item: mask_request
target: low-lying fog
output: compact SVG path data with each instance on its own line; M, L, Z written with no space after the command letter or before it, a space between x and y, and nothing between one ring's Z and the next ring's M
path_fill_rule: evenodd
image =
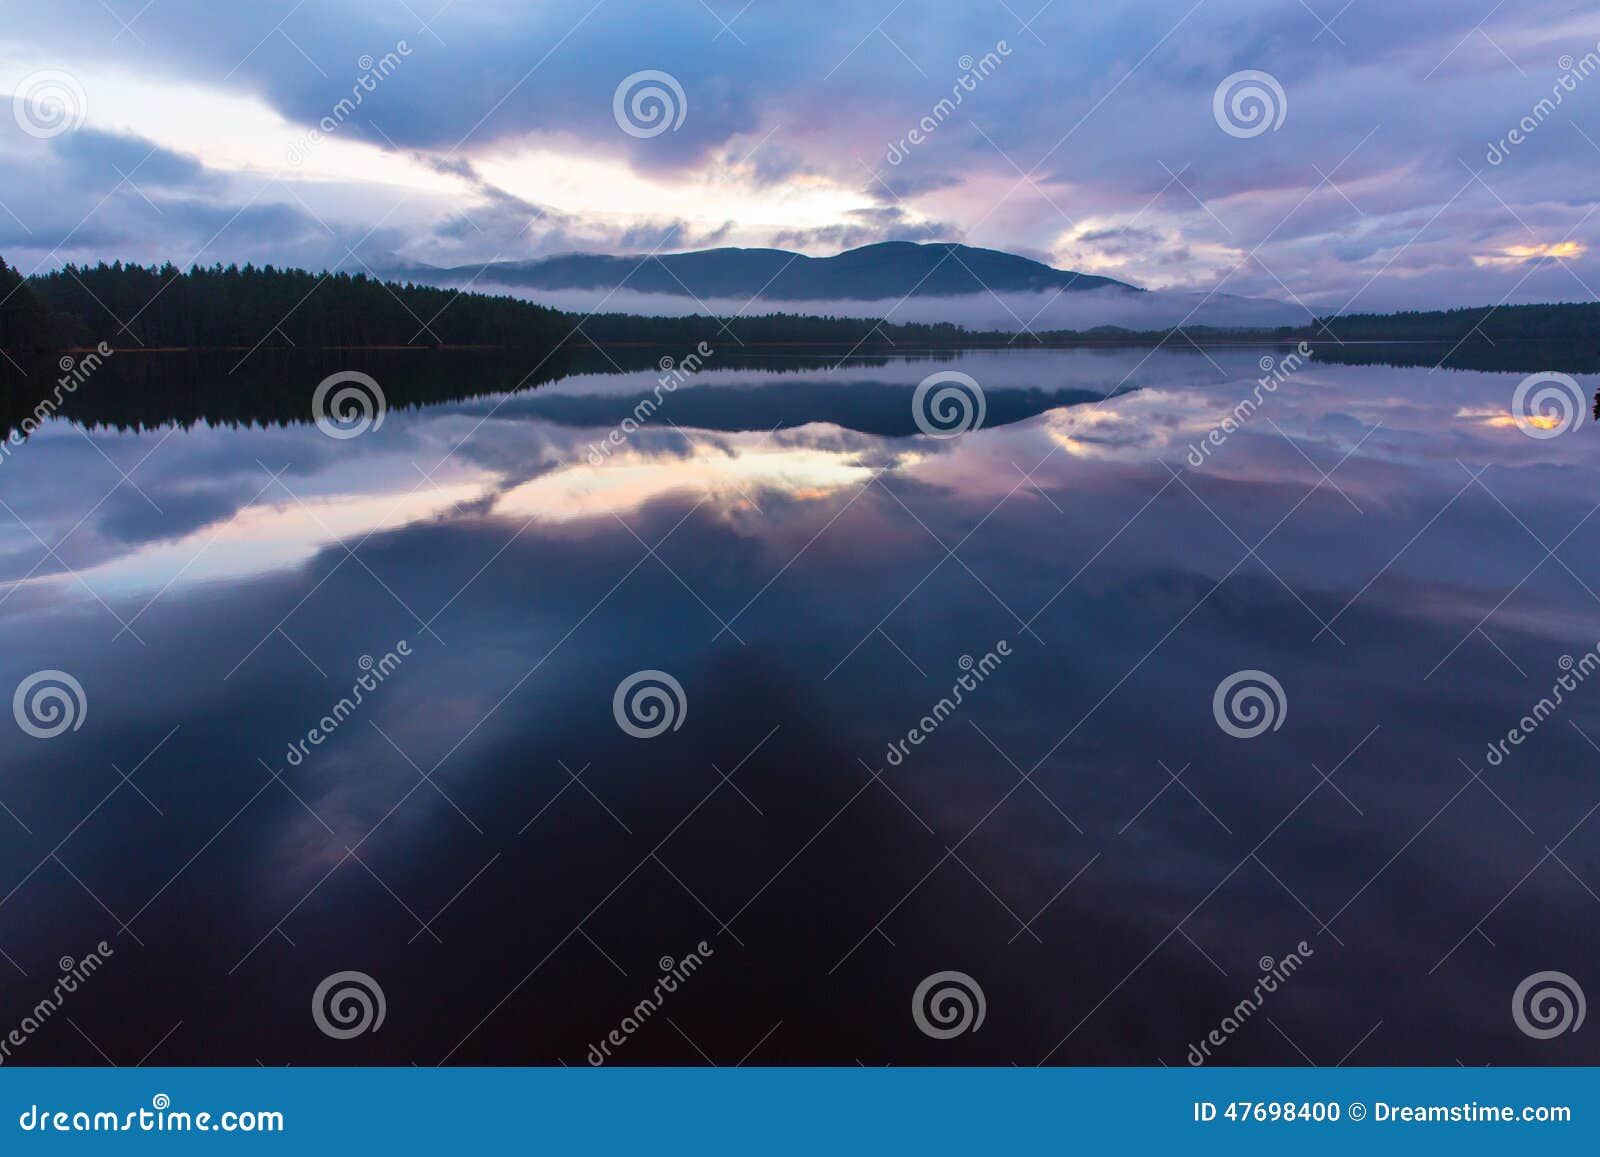
M721 298L699 299L680 295L644 293L623 289L537 289L478 280L470 286L474 291L506 294L569 311L671 316L710 312L720 316L755 315L774 312L887 319L892 322L950 322L981 330L1085 330L1105 324L1140 330L1171 328L1175 325L1253 327L1303 324L1311 315L1303 308L1267 299L1160 290L1137 293L1117 289L1032 293L986 293L947 297L918 296L901 299L865 300L844 299L811 301Z

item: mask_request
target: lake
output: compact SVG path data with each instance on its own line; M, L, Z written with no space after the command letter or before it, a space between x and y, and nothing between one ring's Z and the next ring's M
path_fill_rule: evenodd
M1600 1063L1600 1033L1529 1036L1512 1015L1519 983L1548 969L1600 986L1600 677L1600 481L1592 428L1530 438L1509 416L1521 374L1297 361L1288 349L980 351L937 359L822 359L712 350L680 385L647 354L548 371L400 354L201 370L119 352L0 466L0 690L19 693L0 740L0 1034L23 1019L87 953L102 960L6 1063L455 1064L1160 1064L1258 1064ZM331 435L310 422L312 390L334 369L367 372L391 393L381 426ZM955 374L981 384L984 423L950 438L917 424ZM342 1036L311 1011L320 986L342 972L362 972L383 994L329 1014L369 1030Z

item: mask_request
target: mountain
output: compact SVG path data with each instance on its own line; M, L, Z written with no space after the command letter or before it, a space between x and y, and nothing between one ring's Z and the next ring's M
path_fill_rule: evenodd
M533 290L626 290L694 298L784 301L882 300L909 297L949 297L986 293L1074 291L1112 287L1140 293L1135 287L1103 277L1063 270L1011 253L948 243L883 242L820 258L778 249L723 248L652 256L568 254L538 260L441 269L407 269L404 276L448 284L490 284Z

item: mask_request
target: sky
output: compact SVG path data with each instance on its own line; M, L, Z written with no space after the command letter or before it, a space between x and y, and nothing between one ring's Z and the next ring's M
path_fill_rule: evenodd
M466 265L576 251L649 254L724 245L785 247L820 256L879 240L953 241L996 248L1151 288L1272 298L1325 313L1538 301L1592 301L1600 280L1600 5L1552 0L1146 0L1094 5L1057 0L682 0L549 0L272 0L236 5L188 0L0 0L0 254L27 272L86 261L242 262L392 271L410 264Z

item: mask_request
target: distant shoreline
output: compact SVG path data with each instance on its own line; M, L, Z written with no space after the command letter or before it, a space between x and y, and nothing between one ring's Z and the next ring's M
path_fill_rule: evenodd
M845 347L872 348L874 355L977 350L1100 348L1157 348L1179 336L1205 348L1256 348L1272 346L1379 347L1451 346L1459 343L1459 339L1343 339L1267 335L1225 338L1176 330L1160 335L1140 335L1123 338L1057 338L1046 335L1029 336L1019 333L1016 341L1000 341L986 336L970 341L919 344L783 341L741 341L741 349L792 349L798 351L836 351ZM230 345L151 346L110 344L115 353L233 353L250 351L284 353L370 352L520 352L537 348L519 344L352 344L308 345L295 347ZM570 343L575 349L671 349L674 343L662 340L635 341L577 341ZM92 352L98 347L85 345L33 352L44 354L80 354ZM1543 339L1531 338L1501 339L1512 344L1537 344Z
M513 297L380 281L367 276L266 267L149 267L99 264L25 278L0 265L0 348L30 354L72 356L103 347L119 353L237 356L241 365L267 350L305 355L404 354L423 349L485 356L529 354L543 359L589 351L674 353L702 346L719 350L724 362L736 352L819 356L947 356L966 351L1015 349L1156 350L1295 347L1327 363L1427 365L1501 370L1600 372L1600 303L1496 306L1452 310L1328 316L1292 326L1167 326L1143 330L1105 324L1084 330L977 329L950 322L894 322L879 318L785 313L645 315L564 311Z

